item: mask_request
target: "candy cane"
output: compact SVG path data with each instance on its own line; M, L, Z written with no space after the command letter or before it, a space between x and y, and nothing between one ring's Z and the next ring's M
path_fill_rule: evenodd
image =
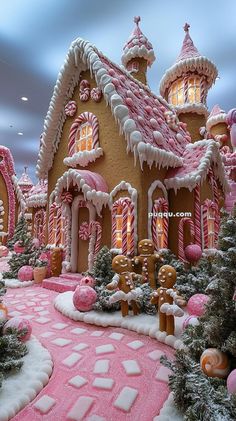
M215 223L215 242L217 242L219 229L220 223L219 203L219 193L217 183L214 176L212 169L213 168L210 168L208 173L210 180L211 185L213 194L213 199L216 206Z
M214 212L215 217L214 226L214 231L217 229L217 220L216 222L217 209L218 209L216 204L212 201L208 199L207 198L203 204L203 228L204 244L204 248L208 248L209 246L209 239L208 220L207 216L209 210L213 210ZM216 241L216 237L215 232L214 233L214 241Z
M92 128L93 148L95 149L97 146L99 142L99 125L97 117L92 113L90 112L84 112L75 120L71 127L69 135L68 150L69 148L69 156L72 156L75 152L75 146L76 134L81 124L88 123L90 123Z
M50 207L49 216L49 220L48 227L49 233L48 242L49 244L53 244L54 242L54 210L59 206L55 204L57 203L52 203Z
M128 244L127 239L127 228L128 218L129 206L127 202L127 201L124 200L122 204L123 205L122 218L122 252L125 256L127 253Z
M129 251L129 255L134 255L135 249L135 241L134 224L135 220L134 205L133 203L130 203L130 237Z
M58 206L57 212L57 216L56 231L56 241L55 243L57 246L60 245L61 241L61 221L62 211L61 206Z
M94 255L96 255L98 252L100 248L102 235L102 228L100 222L96 221L91 221L90 226L91 224L91 233L94 228L95 236L96 234L96 239L94 251Z
M152 213L153 213L152 222L152 228L151 226L152 232L152 237L155 249L155 251L158 251L158 241L156 225L157 221L157 214L161 212L162 213L168 213L168 204L167 200L163 198L158 198L160 199L155 200L153 204ZM163 243L164 248L168 248L168 227L169 221L168 216L164 216L163 219L163 227L164 245Z
M184 228L185 224L187 224L191 227L190 228L191 237L194 238L194 224L191 218L185 217L186 218L181 218L181 219L179 223L179 232L178 249L178 253L179 259L186 262L187 261L185 256L184 247Z
M201 215L200 196L200 187L201 186L197 185L194 190L194 216L195 234L195 243L201 247Z

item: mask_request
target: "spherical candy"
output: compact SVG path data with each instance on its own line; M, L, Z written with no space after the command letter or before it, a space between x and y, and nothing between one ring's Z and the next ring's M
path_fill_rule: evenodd
M92 289L95 285L95 281L94 278L93 278L90 276L84 276L79 282L79 286L90 286Z
M186 259L191 263L194 263L198 261L202 256L202 251L200 246L196 244L191 244L186 247L185 247L184 251Z
M14 251L17 253L24 253L25 249L25 248L26 247L22 246L20 241L17 241L14 245Z
M94 289L89 286L77 286L73 296L73 303L76 309L80 311L89 311L91 310L93 305L96 301L97 297L97 295Z
M8 310L4 303L0 303L0 321L5 320L7 318Z
M191 325L192 326L197 326L199 325L199 321L196 315L192 315L188 317L184 320L183 324L183 328L185 329L189 326Z
M26 319L25 319L18 317L14 317L6 322L3 329L3 333L5 334L8 332L6 332L8 328L16 329L19 333L24 329L26 332L23 336L19 336L19 339L23 342L27 341L30 337L32 332L32 328L30 322Z
M18 272L18 280L22 281L31 281L33 278L33 268L30 266L25 265L20 268Z
M227 389L229 394L236 394L236 369L234 369L229 375L227 379Z
M40 246L40 242L38 238L35 238L32 240L32 244L35 249L38 249Z
M205 310L205 306L209 299L209 296L208 296L204 294L194 294L189 300L187 306L187 310L189 314L190 315L201 316L204 314Z
M5 246L0 246L0 257L4 257L8 256L9 252L8 248Z
M210 377L214 377L225 378L227 375L229 371L229 361L227 355L219 350L215 348L209 348L204 351L201 356L200 361L201 368L206 375Z

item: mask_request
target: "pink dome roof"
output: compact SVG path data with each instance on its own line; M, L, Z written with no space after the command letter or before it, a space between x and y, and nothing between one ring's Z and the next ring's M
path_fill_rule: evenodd
M186 33L180 53L176 60L176 64L177 63L183 60L194 57L200 57L200 53L199 52L195 46L192 39L189 34L189 30L190 26L187 22L184 26L184 30Z
M154 51L152 45L147 38L142 32L139 26L139 23L141 19L140 16L138 16L133 18L136 25L133 31L128 40L125 44L123 48L124 52L121 59L124 66L126 66L129 61L134 58L143 58L147 60L149 66L151 66L155 59Z

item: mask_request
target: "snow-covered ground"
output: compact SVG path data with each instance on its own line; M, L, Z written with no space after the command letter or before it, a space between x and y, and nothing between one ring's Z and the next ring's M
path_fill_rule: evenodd
M170 393L169 397L168 398L164 404L163 407L160 412L159 416L157 416L152 420L155 421L183 421L183 415L179 412L175 406L173 397L173 393Z
M28 353L23 359L24 364L19 372L11 375L3 381L2 387L0 390L0 421L8 421L22 409L26 405L35 398L35 397L48 382L53 368L53 362L50 354L48 350L42 346L40 342L33 336L27 343Z
M28 287L34 284L34 281L20 281L17 279L11 279L5 278L7 279L3 279L4 282L7 288L23 288Z

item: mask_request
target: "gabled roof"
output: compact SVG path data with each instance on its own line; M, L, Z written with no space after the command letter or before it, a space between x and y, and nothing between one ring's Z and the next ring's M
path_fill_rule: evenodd
M160 166L167 167L181 166L183 161L182 157L185 147L191 140L184 124L179 121L174 111L162 97L156 96L144 85L131 76L126 70L111 62L90 43L79 38L72 43L58 77L44 125L36 171L39 178L47 178L47 174L52 166L54 156L59 144L63 127L66 118L64 107L72 95L79 78L81 72L90 69L103 93L106 101L111 108L112 113L127 141L127 150L134 152L135 158L139 158L141 166L145 160L150 167L153 163Z
M46 180L45 181L41 180L36 185L32 187L27 198L26 199L26 203L27 207L42 207L46 206L47 202L47 198L48 184Z
M182 167L174 169L169 169L165 180L165 184L168 189L172 188L176 191L181 188L185 187L192 191L196 186L204 181L211 166L213 166L215 175L219 180L224 191L228 191L229 187L226 179L224 165L222 161L218 145L214 140L201 140L187 146L184 152L183 157L184 162Z
M207 120L206 124L206 128L208 132L209 132L211 128L215 125L219 123L226 123L226 114L224 110L223 111L217 103L212 109L210 114Z

